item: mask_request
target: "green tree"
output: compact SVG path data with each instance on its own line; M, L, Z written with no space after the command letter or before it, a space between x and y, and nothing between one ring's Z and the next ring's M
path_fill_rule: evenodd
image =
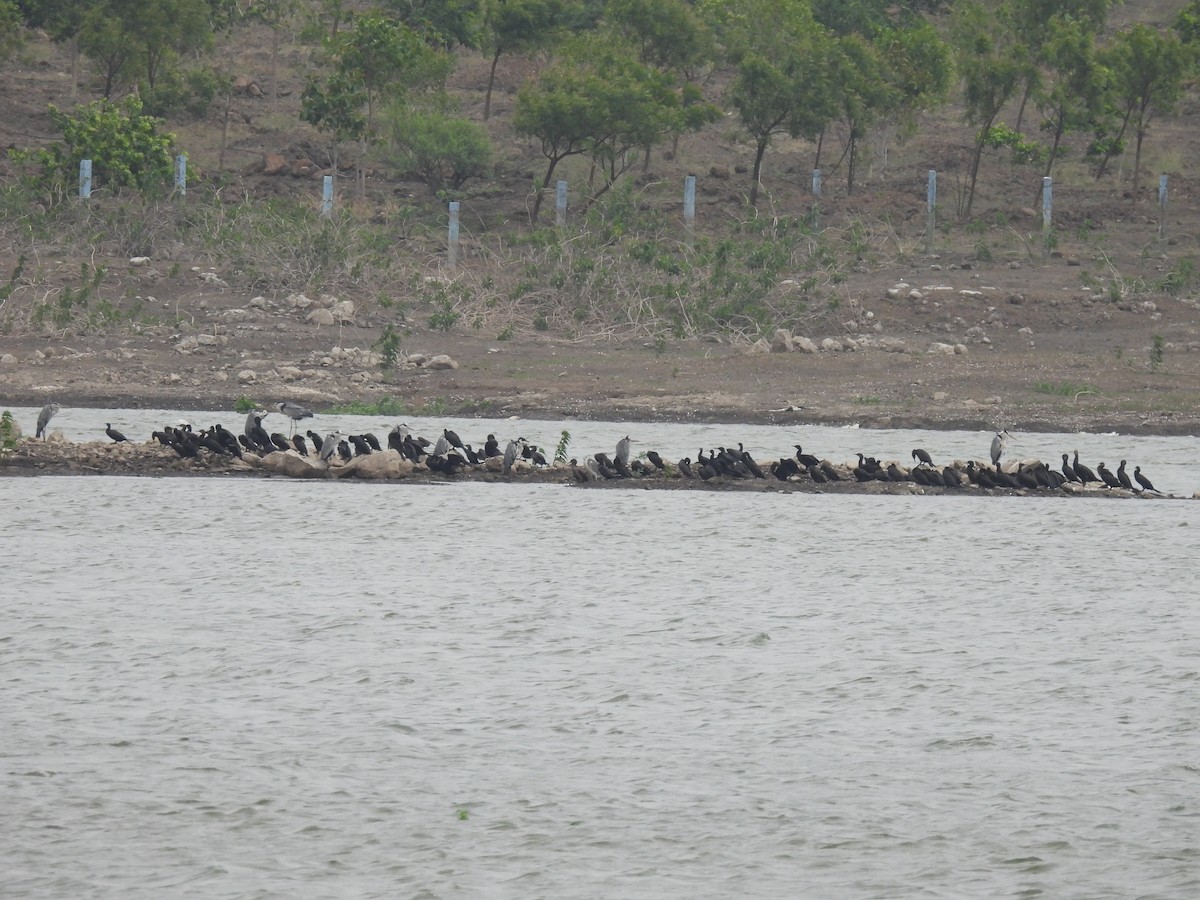
M1043 175L1050 176L1064 135L1093 125L1103 109L1108 82L1107 73L1097 60L1094 34L1090 26L1081 20L1067 17L1057 17L1048 24L1048 34L1043 46L1043 56L1051 64L1033 97L1043 117L1041 128L1051 137Z
M727 93L727 101L739 114L742 123L755 145L750 204L755 207L760 186L763 159L773 137L778 134L815 139L838 111L831 81L833 42L828 32L814 20L807 5L789 0L736 0L732 3L712 3L706 10L726 48L727 58L734 68L734 77Z
M1061 23L1068 23L1082 33L1096 35L1101 31L1115 0L1003 0L996 9L996 16L999 27L1010 33L1015 38L1014 53L1021 61L1022 73L1021 98L1014 127L1016 132L1021 132L1028 100L1040 89L1049 69L1055 66L1054 49L1050 43L1061 40Z
M851 34L837 40L833 63L832 83L840 120L845 126L845 148L844 159L847 165L847 194L853 194L859 146L871 126L879 116L899 105L901 94L892 81L885 63L876 46L857 34Z
M483 115L484 122L489 120L496 71L501 55L507 53L530 53L549 45L561 32L562 0L495 0L487 6L481 45L492 54Z
M0 61L6 60L18 49L22 41L22 15L14 0L0 0Z
M536 80L528 83L519 91L513 125L518 132L538 139L549 163L531 215L536 222L543 196L559 163L570 156L586 154L603 177L603 184L592 193L589 203L608 190L634 162L633 150L652 146L683 127L688 114L670 76L637 61L616 44L599 37L584 37L568 47L563 59Z
M990 10L981 3L968 0L955 8L952 35L958 70L962 79L965 121L977 128L966 197L960 213L965 217L971 214L984 147L988 145L992 130L1001 112L1018 87L1024 70L1014 48L1012 35L996 27L996 21Z
M399 17L401 21L425 37L428 42L448 50L458 46L475 48L479 46L483 24L483 13L481 0L386 0L383 8Z
M109 98L117 86L125 81L141 80L151 92L172 66L180 54L208 46L212 40L211 9L206 0L98 0L84 10L78 29L80 50L96 64L105 80L104 97Z
M1101 52L1101 58L1111 72L1116 112L1122 122L1120 136L1132 125L1135 144L1135 154L1133 180L1135 187L1139 183L1143 144L1154 115L1170 113L1182 93L1184 78L1188 69L1188 53L1174 34L1165 35L1141 23L1116 33L1110 46Z
M409 94L443 86L452 68L452 61L448 54L430 46L408 26L377 15L368 15L355 19L352 30L341 33L328 43L329 71L309 82L302 96L302 119L333 134L336 140L354 139L359 142L358 183L360 194L364 189L366 147L375 139L375 113L383 97L398 100Z

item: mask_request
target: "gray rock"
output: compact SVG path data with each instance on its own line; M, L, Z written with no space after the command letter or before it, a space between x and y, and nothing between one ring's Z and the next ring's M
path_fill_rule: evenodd
M18 364L18 360L16 356L10 353L6 353L0 356L0 366L13 367Z
M844 348L843 344L839 341L832 338L824 338L820 344L820 350L823 352L842 352Z
M312 311L306 317L306 321L318 326L333 326L336 320L333 313L327 309L320 308Z
M771 353L782 353L791 352L795 349L791 333L786 329L781 328L776 330L771 342Z
M459 369L459 364L448 355L444 354L439 354L426 361L423 368L435 370Z
M814 342L807 337L801 336L794 336L792 341L794 351L809 354L815 354L818 348Z

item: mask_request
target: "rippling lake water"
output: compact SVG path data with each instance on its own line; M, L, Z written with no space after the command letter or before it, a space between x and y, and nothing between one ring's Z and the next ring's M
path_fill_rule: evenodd
M558 486L483 484L428 486L264 479L0 478L5 572L0 635L0 894L7 897L987 897L1188 898L1200 894L1200 617L1193 584L1199 506L1186 502L579 490ZM839 460L858 450L901 459L915 445L939 455L984 455L989 434L444 420L469 440L517 430L551 449L565 426L582 456L628 432L672 456L739 439L769 459L797 443ZM1078 447L1087 462L1126 455L1169 489L1191 496L1192 438L1016 435L1013 452L1037 456ZM65 410L53 423L74 440L107 419L103 411ZM326 418L318 427L384 431L381 421ZM121 420L127 433L169 421L153 410Z

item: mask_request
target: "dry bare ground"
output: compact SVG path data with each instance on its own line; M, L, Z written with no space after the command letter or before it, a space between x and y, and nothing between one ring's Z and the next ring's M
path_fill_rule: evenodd
M1196 164L1200 151L1196 101L1187 100L1176 118L1157 121L1146 149L1148 175L1134 187L1126 169L1096 183L1082 163L1064 162L1055 173L1055 248L1040 243L1039 174L996 155L987 160L970 222L955 220L971 133L948 109L929 114L911 137L874 140L870 163L851 196L836 170L826 175L819 222L831 242L860 258L825 290L821 312L792 326L797 336L839 342L843 350L771 352L723 334L685 340L639 327L581 330L535 322L519 304L496 303L520 277L519 254L505 236L528 234L529 190L542 161L508 126L515 91L531 64L514 62L502 74L489 125L501 157L495 182L477 185L462 199L465 242L460 266L451 272L438 232L407 232L400 223L389 256L411 277L388 284L386 303L368 269L339 280L331 292L355 309L321 326L288 296L305 290L301 280L269 290L223 255L156 239L151 260L134 266L109 217L80 209L110 230L93 244L48 247L26 262L26 276L0 311L18 323L0 337L0 403L226 408L242 395L264 402L290 397L318 406L396 398L413 412L623 419L843 423L944 427L1194 433L1200 424L1200 318L1194 262L1200 225ZM683 177L699 177L698 230L716 236L747 218L749 148L729 119L683 141L673 159L658 152L636 177L638 204L676 223ZM280 98L238 96L219 190L230 208L283 194L318 201L319 179L253 174L264 152L326 164L323 138L298 123L298 79L291 75ZM45 106L72 102L67 59L55 45L37 39L4 72L8 90L0 98L0 143L28 147L54 138ZM84 329L22 326L32 305L80 288L81 268L106 271L94 297L139 307L140 324ZM759 219L808 213L812 145L780 140L768 153ZM406 208L435 206L422 185L394 180L378 165L365 198L347 203L344 222L401 223ZM196 177L215 185L220 129L217 114L175 128ZM398 320L394 303L405 307L401 354L449 354L458 368L382 367L370 350ZM481 106L488 63L468 53L461 61L454 84L467 113ZM240 72L267 84L263 34L246 33L228 53ZM925 180L928 169L939 171L940 223L932 253L925 250ZM443 307L429 302L426 285L451 285L456 322L448 331L428 324ZM0 277L15 270L21 217L8 216L0 246ZM1155 190L1160 172L1170 176L1170 199L1161 242ZM284 51L287 72L302 72L307 50L293 43ZM582 186L588 171L572 163L562 176Z

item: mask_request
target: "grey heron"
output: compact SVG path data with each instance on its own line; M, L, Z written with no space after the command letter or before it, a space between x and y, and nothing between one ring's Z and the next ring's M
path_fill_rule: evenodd
M445 434L438 438L430 455L437 457L443 457L448 453L451 446L451 442L447 438Z
M991 443L990 452L991 460L994 467L998 470L1000 467L1000 460L1008 440L1010 436L1006 429L996 433Z
M310 410L304 407L289 401L283 401L275 403L275 409L280 413L288 417L292 422L292 433L294 434L298 423L300 420L313 417L314 413Z
M337 446L342 437L339 432L335 431L325 436L320 445L320 450L319 457L322 462L328 463L331 458L337 451Z
M45 432L50 419L59 412L60 408L59 403L53 402L43 406L37 419L35 438L46 438Z
M630 460L631 447L632 441L628 435L617 442L615 454L615 458L627 467Z
M129 440L120 432L112 427L111 423L106 423L105 434L115 443L127 442Z
M505 475L510 474L512 467L515 462L522 454L522 443L515 440L509 442L504 453L503 460L502 470Z

